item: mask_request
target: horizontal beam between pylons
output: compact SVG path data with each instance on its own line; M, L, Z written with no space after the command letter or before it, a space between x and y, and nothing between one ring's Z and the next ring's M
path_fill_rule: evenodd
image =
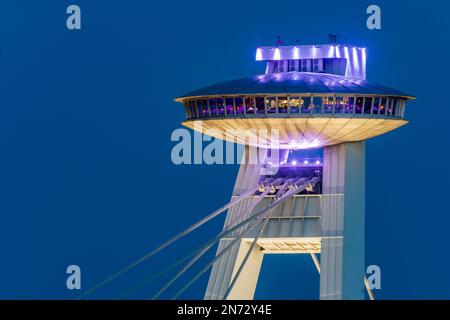
M248 191L234 199L224 206L205 217L171 238L149 253L145 255L126 267L119 271L115 273L100 283L96 285L82 294L76 298L77 300L81 299L107 284L126 272L130 270L148 259L165 248L177 241L204 224L217 216L221 213L233 206L237 204L258 190L258 187L248 190Z

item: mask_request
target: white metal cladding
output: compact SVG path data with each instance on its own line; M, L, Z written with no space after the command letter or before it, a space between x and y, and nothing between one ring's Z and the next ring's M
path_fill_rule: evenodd
M365 147L364 142L355 142L326 147L324 153L323 181L322 188L323 193L322 198L323 211L322 216L322 229L320 295L320 299L365 299L364 286L365 258L364 251L365 237L364 233L365 201Z

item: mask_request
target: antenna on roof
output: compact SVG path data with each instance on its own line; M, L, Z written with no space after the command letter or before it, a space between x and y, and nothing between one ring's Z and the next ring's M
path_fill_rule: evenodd
M334 34L328 34L328 39L329 43L333 45L337 45L338 41L338 36Z
M280 37L281 36L277 35L276 40L276 45L282 45L283 43L283 42Z

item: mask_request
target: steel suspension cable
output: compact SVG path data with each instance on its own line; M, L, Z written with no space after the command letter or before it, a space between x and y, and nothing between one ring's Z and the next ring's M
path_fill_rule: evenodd
M190 258L196 256L200 253L205 249L207 250L204 253L214 244L210 241L205 245L199 248L195 251L179 260L173 264L167 267L160 272L148 278L139 284L131 288L124 293L121 297L125 296L133 292L142 288L146 285L184 262ZM269 187L266 187L264 192L259 195L256 200L244 209L244 211L252 210L262 199L265 196L269 193L270 189ZM232 226L240 216L236 216L230 223ZM200 255L198 258L202 257Z
M115 273L103 281L94 286L76 298L77 300L81 299L107 284L115 279L148 259L163 249L185 236L199 227L217 216L224 211L240 202L255 192L258 188L253 189L249 190L237 198L232 200L227 204L192 225L174 236L147 254L143 256L137 260L126 267Z

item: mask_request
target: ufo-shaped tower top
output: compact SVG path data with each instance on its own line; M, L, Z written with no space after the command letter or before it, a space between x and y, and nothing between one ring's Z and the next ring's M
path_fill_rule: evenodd
M318 147L346 142L364 140L390 131L407 123L404 117L406 101L415 97L400 91L366 81L366 48L330 45L263 47L257 48L256 61L266 61L266 70L265 74L219 83L190 92L175 99L184 103L187 118L183 125L213 136L235 142L272 148L276 147L293 149Z

